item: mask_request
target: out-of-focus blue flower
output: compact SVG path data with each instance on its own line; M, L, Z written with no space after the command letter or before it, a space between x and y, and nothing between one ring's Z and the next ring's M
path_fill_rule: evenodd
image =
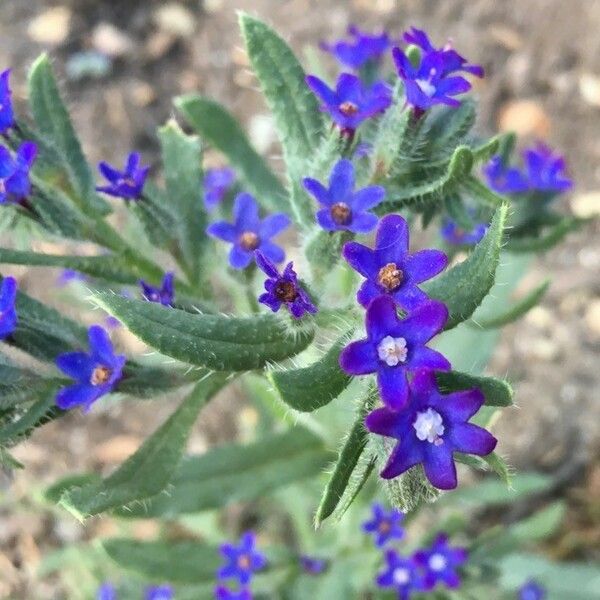
M527 178L517 167L510 167L504 163L503 158L499 155L493 157L484 168L484 172L488 185L495 191L501 194L516 194L524 192L529 189L529 183Z
M9 83L9 79L11 70L7 69L0 74L0 134L4 133L14 125L14 113L12 103L12 94Z
M232 187L235 181L235 172L230 167L223 167L208 169L205 174L203 186L204 188L204 200L206 209L210 211L214 209L223 199L227 193Z
M142 289L142 294L145 299L150 302L159 303L165 306L172 306L174 299L174 272L167 272L164 276L161 287L156 287L149 284L143 280L139 282Z
M249 588L243 587L237 591L231 590L224 586L217 586L214 591L216 600L252 600L253 596Z
M392 507L387 513L380 503L374 503L372 507L373 515L371 520L363 523L363 532L374 534L375 545L378 549L383 547L392 540L399 540L404 537L405 531L402 525L405 514Z
M16 280L12 277L5 277L0 286L0 339L4 339L11 335L16 328L18 320L15 304L16 300L18 286Z
M6 147L0 145L0 204L4 204L12 202L18 202L29 195L31 188L30 177L29 173L37 155L37 144L27 141L20 144L14 157Z
M255 549L255 535L250 532L246 532L241 539L239 545L235 545L229 543L221 545L220 550L227 562L217 573L219 579L228 579L233 578L237 579L242 586L247 585L251 580L254 573L264 568L267 563L265 556L260 552Z
M97 399L112 391L120 379L127 358L123 355L115 355L109 335L103 328L97 325L92 325L88 331L88 335L90 350L89 354L80 351L61 354L56 360L57 367L67 375L75 379L76 383L58 391L56 398L56 403L59 408L65 410L81 404L86 412Z
M116 329L122 326L122 324L119 320L114 317L110 315L107 315L104 320L105 326L109 329Z
M290 220L288 216L282 213L271 215L261 220L259 216L259 208L254 198L249 193L241 193L235 198L233 210L234 220L233 224L221 221L212 224L206 229L209 235L233 244L229 256L229 264L236 269L244 269L251 263L256 250L260 250L268 259L275 263L283 262L285 255L283 249L271 241L271 238L280 233L290 225Z
M98 186L97 191L116 197L122 198L128 200L137 200L142 196L143 189L150 167L140 165L141 159L140 153L133 152L128 155L124 170L120 171L103 161L99 163L98 167L101 173L108 181L108 185Z
M302 568L305 573L312 575L320 575L327 569L328 563L327 559L323 559L306 555L302 555L299 560Z
M530 579L527 583L522 586L518 592L519 596L518 595L519 600L544 600L547 596L545 588L535 581Z
M442 532L436 538L431 547L416 552L413 557L417 565L421 568L424 573L424 586L428 589L433 589L438 582L445 584L448 588L455 588L459 587L461 582L457 569L467 561L468 553L465 548L457 547L452 547L448 545L448 536Z
M172 600L174 597L172 586L168 585L161 585L159 586L151 586L146 589L145 596L145 600Z
M525 150L523 156L529 182L529 187L534 190L544 192L563 192L572 188L574 182L566 175L566 163L563 155L555 154L551 148L545 144L539 142L532 147Z
M115 587L111 583L105 582L98 589L96 593L96 600L117 600L117 592Z
M313 92L322 102L321 110L329 113L334 122L340 127L345 134L352 135L361 123L367 119L385 111L391 105L392 99L391 87L384 82L377 82L370 86L364 85L359 78L351 74L343 73L339 76L334 91L324 82L315 76L310 75L306 77L306 83Z
M327 231L347 230L356 233L367 233L375 227L378 220L377 216L369 211L381 203L385 196L385 189L381 186L370 186L354 191L355 182L353 165L348 159L342 159L336 163L330 175L328 189L316 179L306 177L303 181L304 186L324 208L318 211L316 215L318 224Z
M382 588L394 588L398 595L398 600L409 600L413 591L420 591L424 589L419 575L415 565L412 559L403 557L393 550L386 550L385 555L386 565L384 570L377 576L376 581L377 585Z
M56 281L56 286L63 287L74 281L84 281L88 278L84 274L74 270L70 269L63 269L59 275Z
M443 222L440 232L443 239L450 245L467 246L477 244L485 235L489 226L487 223L477 223L469 230L464 229L452 219L446 218Z
M486 430L467 421L478 412L484 401L484 395L476 389L443 395L438 391L434 370L417 371L410 383L410 401L404 410L398 412L385 407L373 410L364 420L368 431L380 435L395 438L398 442L381 474L381 478L390 479L395 478L417 464L422 464L427 478L434 487L444 490L454 489L457 484L457 475L453 456L454 452L484 456L493 451L498 441Z

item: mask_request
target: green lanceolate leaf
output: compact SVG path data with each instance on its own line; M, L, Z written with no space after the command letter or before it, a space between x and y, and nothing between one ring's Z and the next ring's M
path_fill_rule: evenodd
M487 295L494 283L496 269L498 265L508 208L505 204L496 211L486 235L476 246L468 258L461 263L443 273L423 286L424 291L432 297L445 303L449 311L449 318L445 329L449 329L471 317L475 310Z
M169 196L150 181L146 181L142 200L134 202L128 204L128 209L133 213L140 223L148 239L152 244L162 248L172 248L177 234L177 219Z
M182 361L220 371L241 371L262 368L266 363L282 360L300 352L310 343L314 334L312 328L295 330L277 315L263 315L245 318L232 317L221 315L196 315L177 309L161 306L155 303L129 299L107 292L98 291L93 294L94 301L102 308L118 319L133 333L147 344L163 354Z
M477 329L492 329L501 327L517 320L528 312L532 308L538 304L544 296L551 282L547 280L534 289L519 301L512 305L509 309L493 318L483 319L474 318L469 324Z
M68 177L70 184L78 195L80 208L86 213L91 209L102 214L110 212L109 205L96 194L93 174L84 156L67 110L61 98L50 61L47 55L43 54L33 64L29 74L29 98L34 120L42 135L51 146L52 150L60 159L61 165Z
M483 457L482 458L494 473L499 476L508 489L512 484L512 476L509 465L507 463L501 456L494 452L493 452Z
M219 508L235 502L248 501L261 497L278 488L320 473L332 455L325 450L322 440L302 427L297 427L284 433L268 434L251 444L229 444L217 447L200 456L189 456L184 458L167 491L142 505L132 506L131 510L119 511L120 516L139 518L163 516L167 517Z
M180 406L158 430L144 442L142 446L111 475L102 481L67 491L61 499L61 504L80 519L126 506L133 502L145 500L163 491L172 478L181 459L190 432L200 410L225 383L225 374L210 376L199 382Z
M500 146L501 140L501 136L498 135L491 138L473 149L473 156L475 164L483 163L489 161L497 152Z
M352 332L348 332L338 339L320 360L309 366L301 369L271 371L268 375L270 380L284 402L291 407L302 412L311 412L326 405L334 399L347 387L352 378L340 369L338 360L340 352L347 343Z
M557 245L567 234L578 229L584 224L588 222L588 219L584 219L572 217L565 217L555 225L549 228L543 236L534 238L518 238L510 239L507 245L507 250L513 253L539 252L550 249Z
M209 99L195 95L181 96L175 100L175 106L183 114L187 121L201 137L225 155L248 191L256 196L257 201L268 211L281 211L287 207L286 192L281 183L273 173L264 160L251 145L244 132L234 117L221 105Z
M509 383L503 380L491 377L478 376L456 371L440 372L436 372L436 379L441 391L446 393L477 388L484 394L486 406L496 406L503 407L512 406L513 390Z
M202 369L196 369L192 371L173 368L166 369L151 366L141 365L129 360L125 365L123 377L118 386L118 392L140 398L153 399L159 395L187 384L198 381L207 375L209 371Z
M491 190L477 178L471 175L465 179L461 187L469 196L482 205L497 208L507 203L507 199Z

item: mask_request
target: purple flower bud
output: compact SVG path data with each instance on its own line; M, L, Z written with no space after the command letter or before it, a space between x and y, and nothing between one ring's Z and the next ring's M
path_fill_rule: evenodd
M310 575L320 575L326 570L328 565L328 561L324 559L313 557L306 555L302 555L299 560L302 568L304 572Z
M16 280L12 277L7 277L2 280L0 287L0 339L4 339L11 335L16 328L18 320L15 304L17 295L17 290L18 286Z
M161 585L159 586L151 586L146 589L145 596L145 600L172 600L174 597L172 586L168 585Z
M443 533L438 535L430 548L417 551L413 557L415 562L420 568L424 574L424 587L429 590L434 588L439 581L451 589L458 588L461 582L456 569L461 566L467 561L468 553L465 548L457 547L452 547L448 545L448 536Z
M217 575L220 580L233 578L237 579L242 586L248 585L254 573L264 568L267 563L265 556L260 552L255 549L255 535L250 532L246 532L242 537L238 545L230 544L223 544L220 548L221 554L226 558L226 564L218 570Z
M12 103L12 93L9 84L9 79L11 70L9 68L0 74L0 134L4 133L14 125L14 113Z
M174 272L167 272L164 276L161 287L156 287L152 286L143 280L139 282L142 289L142 294L145 300L152 302L159 303L165 306L172 306L174 301Z
M235 181L235 173L231 168L227 167L209 169L206 171L203 184L204 190L204 200L205 206L208 211L212 211L223 199L227 193L232 187Z
M101 173L108 181L108 185L102 186L98 186L96 190L112 196L122 198L128 200L137 200L142 196L143 189L150 167L148 166L140 166L141 159L140 154L136 152L132 152L128 156L125 166L124 171L120 171L105 162L100 162L98 167Z
M63 287L74 281L84 281L88 278L85 275L77 271L70 269L63 269L60 274L56 281L56 286Z
M405 517L405 514L393 508L388 512L385 511L382 505L378 503L374 503L372 507L373 515L372 519L364 523L362 527L364 532L373 534L376 547L381 548L392 540L400 540L404 537L405 531L401 525Z
M462 246L470 246L478 243L485 235L489 226L487 223L477 223L469 230L464 230L456 222L451 219L446 218L440 230L440 233L445 242L451 245Z
M37 144L27 141L21 144L13 157L8 149L0 145L0 204L13 203L17 203L25 198L29 195L31 188L29 173L37 155Z
M520 588L519 593L519 600L544 600L547 596L545 588L535 581L534 580L530 580Z

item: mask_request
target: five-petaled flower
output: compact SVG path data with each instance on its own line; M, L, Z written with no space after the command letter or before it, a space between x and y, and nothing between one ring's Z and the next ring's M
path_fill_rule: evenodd
M5 204L11 202L18 202L29 195L31 188L30 177L29 173L37 155L37 144L27 141L19 145L14 158L6 147L0 145L0 204Z
M375 544L378 549L383 547L392 540L398 540L403 539L405 532L402 526L405 514L392 507L387 513L381 504L376 503L372 505L373 515L371 520L364 523L362 527L364 532L374 534Z
M14 125L14 113L12 104L11 91L9 84L10 70L9 68L0 74L0 134L4 133Z
M267 563L265 556L260 552L255 549L255 535L251 532L246 532L241 539L239 545L229 544L223 544L220 548L221 554L226 558L227 564L220 568L217 574L219 579L223 579L236 578L242 586L248 585L254 573L264 568Z
M365 418L365 425L370 432L399 440L381 474L381 478L390 479L396 477L415 465L422 464L425 474L434 487L444 490L454 489L458 482L453 456L454 452L484 456L493 451L498 441L486 430L467 421L478 412L484 401L483 393L475 389L443 395L439 392L433 370L421 370L415 374L410 384L410 404L401 412L393 411L386 407L375 409Z
M318 310L307 293L298 282L297 275L293 268L293 262L288 263L281 275L273 263L261 251L256 251L256 265L269 277L264 281L265 292L258 298L259 302L269 307L275 313L285 304L294 318L299 319L306 313L315 314Z
M164 585L155 586L151 586L146 589L145 596L145 600L172 600L174 597L172 586L164 584Z
M453 547L448 545L448 537L445 533L440 533L429 548L417 551L413 556L416 564L421 568L424 573L423 581L425 588L429 590L434 588L439 581L450 588L455 588L459 587L461 582L457 570L461 566L467 561L468 553L466 549L461 547Z
M261 220L259 216L259 208L254 198L249 193L241 193L235 198L233 210L234 224L222 221L211 224L206 230L209 235L233 244L229 256L229 264L236 269L244 269L251 263L256 250L260 250L268 259L275 263L283 262L285 255L283 249L272 242L271 238L277 235L290 225L290 220L288 216L282 213L273 214Z
M375 227L378 220L377 216L368 211L382 202L385 196L385 189L381 186L369 186L354 192L355 179L353 165L348 159L342 159L335 164L330 175L328 188L314 178L303 178L304 187L325 207L317 212L316 217L318 224L327 231L347 230L356 233L367 233Z
M60 389L56 397L56 403L59 408L66 410L78 405L83 405L86 412L92 404L102 396L111 392L120 379L126 360L125 355L116 355L108 333L101 327L93 324L88 331L90 354L80 351L61 354L56 360L57 367L66 374L76 380L76 384Z
M104 582L106 583L101 584L96 593L96 600L117 600L117 592L115 587L109 582Z
M412 559L403 557L393 550L386 550L385 555L386 565L384 570L377 576L376 581L378 586L382 588L393 588L397 591L399 600L409 600L413 591L419 591L423 590L421 578Z
M18 319L15 304L17 293L17 281L12 277L7 277L2 280L0 287L0 339L5 339L13 333L17 325Z
M377 232L375 250L355 242L347 242L343 249L343 255L350 266L366 278L357 294L357 301L366 308L372 300L381 295L390 295L402 309L410 311L429 299L427 295L416 286L441 272L447 266L447 256L439 250L431 249L422 250L412 255L408 254L409 242L409 232L407 222L400 215L389 215L380 220Z
M247 587L243 587L236 591L230 589L226 587L221 585L216 587L214 591L215 599L218 600L252 600L253 597L251 591Z
M533 580L528 580L519 590L519 600L544 600L547 596L545 588L535 581Z
M106 185L97 187L96 190L112 196L122 198L128 200L137 200L142 196L143 189L150 167L140 165L141 159L140 153L133 152L129 154L125 164L124 170L120 171L103 161L99 163L98 167L101 173L110 182Z
M385 111L392 104L392 90L386 82L377 82L370 86L365 85L357 76L347 73L341 73L337 81L335 89L331 89L327 84L317 77L312 75L306 76L306 82L314 94L322 101L321 110L329 113L334 122L340 127L343 133L351 136L361 123L367 119Z
M476 244L483 238L489 227L488 223L476 223L469 229L464 229L454 220L446 218L443 222L440 233L445 242L451 245L464 246L468 246Z
M302 555L299 559L300 564L304 572L310 575L320 575L327 569L328 565L328 561L325 559L310 556L306 555Z
M164 306L172 306L174 301L174 272L167 272L164 276L160 287L156 287L149 284L143 280L139 282L142 289L142 296L148 301L161 304Z
M206 209L210 211L214 209L223 199L228 192L232 187L235 181L235 173L230 167L210 168L205 173L203 185L204 189L204 201Z
M407 406L409 399L408 373L420 369L450 370L450 363L442 354L424 345L441 330L447 320L448 312L445 304L435 301L429 301L422 304L403 320L398 317L395 304L391 296L379 296L371 302L366 311L366 323L367 338L351 343L341 352L339 362L342 370L352 375L363 375L376 373L381 400L393 411L401 410Z
M342 64L352 69L357 70L369 63L378 63L387 51L392 46L392 40L386 31L379 34L369 34L360 30L356 25L350 25L347 30L350 40L339 40L333 43L321 42L320 46L322 50L330 53Z

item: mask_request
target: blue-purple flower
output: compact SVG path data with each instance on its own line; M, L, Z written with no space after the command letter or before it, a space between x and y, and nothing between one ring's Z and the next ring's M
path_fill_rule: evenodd
M145 596L145 600L172 600L174 597L173 588L169 585L160 585L158 586L151 586L146 589Z
M142 295L145 300L156 303L160 303L164 306L172 306L174 301L174 272L167 272L164 276L160 287L156 287L149 284L143 280L139 282L142 289Z
M378 503L374 503L372 507L373 515L371 520L362 524L363 531L374 535L375 544L378 549L383 547L392 540L400 540L404 537L405 531L402 525L405 515L393 507L387 512L382 505Z
M410 403L401 413L385 407L373 410L365 419L365 425L370 432L399 440L381 474L382 478L391 479L400 475L415 465L422 464L427 478L434 487L444 490L454 489L458 483L453 452L485 456L494 450L497 440L484 429L467 421L477 413L484 401L483 393L475 389L443 395L438 391L434 371L422 370L415 373L410 385Z
M260 251L256 251L256 265L269 277L264 281L265 292L258 298L259 302L269 307L272 311L277 312L284 303L294 318L299 319L306 313L315 314L318 310L307 293L298 282L297 275L293 268L293 262L288 263L281 275L274 264Z
M217 586L214 592L216 600L252 600L253 596L249 588L243 587L236 591L230 589L224 586Z
M5 277L0 286L0 339L4 339L11 335L16 328L18 320L15 304L18 286L16 280L12 277Z
M217 574L219 579L228 579L233 578L237 579L242 586L248 585L254 573L264 568L267 563L265 556L260 552L255 549L255 535L251 532L246 532L242 537L238 545L228 543L221 545L220 550L227 562L224 566L220 568Z
M334 122L338 125L345 134L352 135L361 123L367 119L385 111L392 103L392 90L386 82L377 82L369 86L365 85L357 76L343 72L338 78L335 89L331 89L325 82L313 75L306 76L306 82L312 92L322 101L321 110L329 113Z
M56 398L56 403L59 408L66 410L78 405L83 405L85 411L89 410L90 406L102 396L111 392L120 379L126 360L125 355L116 355L108 333L101 327L93 324L88 331L90 354L80 351L61 354L56 360L57 367L67 375L76 380L76 383L58 391Z
M447 321L448 313L446 306L442 302L430 301L422 304L404 319L399 319L393 299L389 296L378 296L367 308L365 321L367 338L351 343L341 352L339 362L342 370L351 375L363 375L376 373L379 391L382 401L392 411L399 411L407 406L409 399L408 373L421 369L450 370L450 363L442 354L424 345L439 332Z
M382 588L392 588L396 590L399 600L409 600L413 591L421 591L423 588L420 576L412 559L403 557L393 550L387 550L385 553L386 567L376 578L377 585Z
M382 202L385 196L385 189L381 186L370 186L354 191L355 179L353 165L348 159L341 159L333 168L329 178L329 187L327 188L318 180L311 178L303 178L303 185L324 208L317 212L316 217L318 224L327 231L336 231L345 230L357 233L367 233L375 227L378 220L377 216L368 211Z
M141 166L141 155L135 151L129 154L125 164L124 170L120 171L103 161L99 163L98 167L101 173L108 181L107 185L96 187L97 191L116 197L122 198L128 200L136 200L141 197L150 166Z
M302 555L299 559L300 564L304 572L310 575L320 575L327 569L328 565L328 561L325 559L310 556L306 555Z
M14 113L12 103L12 93L9 85L10 69L7 69L0 74L0 134L4 133L14 125Z
M357 70L369 63L378 63L393 43L387 32L383 32L380 34L369 34L360 30L356 25L350 25L347 30L350 40L339 40L333 43L321 42L320 46L322 50L330 53L342 64L355 70Z
M96 600L117 600L117 593L116 589L111 583L105 582L99 587L96 593Z
M492 158L483 170L485 176L488 184L495 192L502 194L516 194L526 192L529 188L529 183L526 175L517 168L508 166L500 155L492 157Z
M522 586L519 590L519 600L544 600L547 596L545 588L535 581L530 579L527 583Z
M532 147L525 150L523 156L529 183L529 187L534 190L542 192L554 192L559 193L569 190L573 186L573 182L568 176L566 172L566 163L564 157L554 153L552 149L544 143L539 142Z
M279 263L284 260L285 254L282 248L271 241L272 237L276 236L290 225L290 220L288 216L282 213L273 214L261 220L259 216L259 208L254 198L249 193L241 193L235 198L233 210L234 224L222 221L211 224L206 230L209 235L233 244L229 256L229 264L236 269L244 269L249 265L254 257L254 251L259 250L270 260L275 263Z
M29 173L37 155L37 144L27 141L20 144L14 157L6 147L0 145L0 204L4 204L12 202L18 202L29 195L31 188L30 177Z
M440 233L445 242L451 245L466 246L477 244L484 236L489 228L489 224L485 223L475 223L471 229L467 230L463 229L458 223L451 219L445 218L443 222Z
M417 551L413 556L415 562L422 570L424 574L423 579L425 588L429 590L434 588L439 581L450 588L455 588L459 587L461 582L457 569L467 561L468 553L466 549L461 547L453 547L448 544L448 537L445 533L440 533L429 548Z
M232 187L235 181L235 172L230 167L223 167L208 169L205 174L203 184L204 190L204 201L206 209L210 211L214 209L223 199L228 192Z
M448 261L446 255L441 250L427 249L409 255L409 233L407 221L399 215L389 215L381 219L377 232L375 248L371 249L357 242L347 242L343 249L343 256L351 267L366 278L357 294L357 301L366 308L372 300L381 295L390 295L402 309L410 311L430 299L417 285L439 274L446 266Z
M56 285L60 287L64 287L71 283L75 281L84 281L88 278L84 274L78 271L70 269L63 269L59 275L56 281Z

